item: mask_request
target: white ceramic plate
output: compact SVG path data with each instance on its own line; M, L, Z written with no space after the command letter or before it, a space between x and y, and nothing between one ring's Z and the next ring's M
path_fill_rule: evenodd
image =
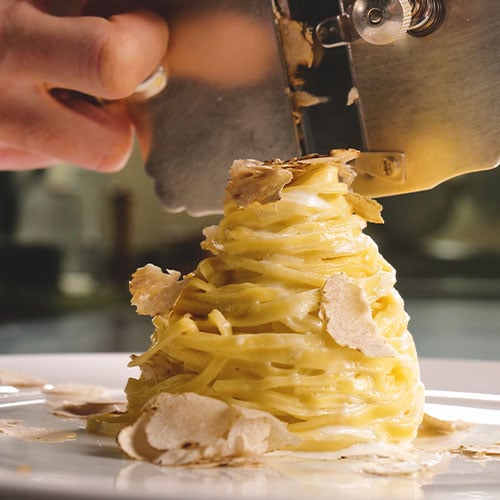
M112 439L86 434L83 421L53 416L40 398L17 399L4 394L0 399L0 419L22 419L25 425L72 431L76 432L76 440L57 443L34 443L0 435L0 498L62 499L125 499L130 498L153 499L265 499L354 498L500 498L500 457L487 456L480 459L458 454L439 453L439 457L427 474L386 476L360 472L360 461L325 459L324 455L277 456L266 465L258 467L193 469L179 468L164 468L123 458ZM434 359L421 361L422 376L427 389L427 410L436 417L465 420L476 424L472 429L446 438L446 446L454 447L462 443L481 445L500 443L500 363ZM18 355L0 356L0 369L14 370L38 376L52 383L75 382L104 385L121 390L128 376L135 376L135 372L127 368L128 354L58 354L54 355ZM423 440L422 445L434 447L431 442Z

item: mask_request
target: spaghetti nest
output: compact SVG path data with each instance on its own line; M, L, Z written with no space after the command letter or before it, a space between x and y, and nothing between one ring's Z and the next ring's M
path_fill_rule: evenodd
M130 379L126 388L128 399L128 421L136 419L146 401L160 392L175 393L191 392L270 413L286 423L289 431L302 439L296 450L335 450L355 444L377 441L395 443L412 439L422 418L423 393L413 339L407 329L408 318L401 298L395 289L395 271L380 254L374 241L363 232L368 220L381 223L379 204L349 191L352 173L345 163L356 154L351 151L336 151L329 157L302 158L289 162L236 161L231 170L232 179L228 185L223 218L218 226L207 228L202 246L213 255L201 261L194 272L175 283L175 297L166 298L168 310L152 311L154 329L149 350L131 360L131 365L141 367L140 379ZM131 282L131 289L139 310L142 302L152 300L151 281L140 274L147 273L147 266L137 271ZM325 290L328 280L340 278L331 297ZM375 340L374 349L364 348Z

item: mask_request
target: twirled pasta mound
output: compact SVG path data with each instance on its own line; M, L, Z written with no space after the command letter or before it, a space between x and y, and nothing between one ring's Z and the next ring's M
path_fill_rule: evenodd
M368 221L381 222L380 205L349 190L354 173L346 164L358 154L351 150L335 150L327 157L306 157L287 162L235 161L231 171L221 224L206 229L203 247L214 254L200 262L195 271L179 281L176 273L164 274L150 265L136 271L130 286L138 312L154 315L151 348L131 361L131 365L141 367L141 378L128 380L128 420L136 420L144 404L157 393L194 393L269 413L286 423L289 431L301 439L295 450L336 450L358 443L381 442L396 443L413 439L423 416L423 392L413 339L407 328L408 319L401 297L395 289L395 271L380 254L374 241L363 231Z

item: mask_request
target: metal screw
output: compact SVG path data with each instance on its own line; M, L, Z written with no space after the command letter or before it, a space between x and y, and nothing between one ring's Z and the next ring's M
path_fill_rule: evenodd
M392 156L388 156L383 159L383 169L384 175L388 177L392 177L394 175L396 171L399 166L398 160Z
M367 15L368 19L371 24L376 25L380 24L383 20L384 15L382 11L378 8L372 8L368 11Z

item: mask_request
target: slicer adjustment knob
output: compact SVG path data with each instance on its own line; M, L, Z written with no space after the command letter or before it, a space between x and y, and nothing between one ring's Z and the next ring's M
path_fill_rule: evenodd
M412 6L409 0L356 0L353 5L351 14L353 25L358 35L363 39L372 44L379 45L383 45L391 43L405 35L410 27L412 20Z

